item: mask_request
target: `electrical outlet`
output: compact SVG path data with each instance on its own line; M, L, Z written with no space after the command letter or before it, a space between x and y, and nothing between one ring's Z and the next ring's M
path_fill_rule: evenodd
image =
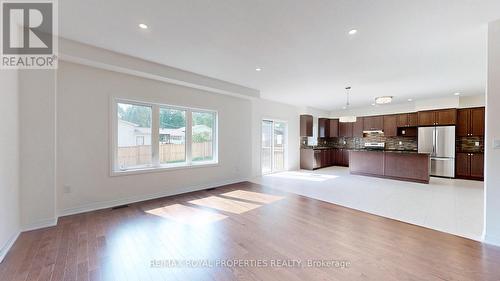
M493 144L493 148L496 149L500 149L500 139L494 139Z
M64 185L63 188L63 192L66 194L68 194L72 192L71 186L68 185Z

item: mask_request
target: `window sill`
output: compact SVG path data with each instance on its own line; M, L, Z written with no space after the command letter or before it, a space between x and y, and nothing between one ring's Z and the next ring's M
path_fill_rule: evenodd
M203 168L211 167L215 167L219 166L219 162L211 161L209 162L192 163L191 165L184 164L170 165L167 166L165 165L157 167L151 167L137 168L126 170L111 171L110 176L114 177L115 176L120 176L140 174L151 173L156 173L170 171L190 169Z

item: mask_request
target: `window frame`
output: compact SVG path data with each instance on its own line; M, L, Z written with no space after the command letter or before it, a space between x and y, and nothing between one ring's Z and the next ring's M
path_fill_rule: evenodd
M110 102L110 175L114 176L155 172L159 172L171 170L208 167L219 166L218 148L219 124L218 119L219 115L217 110L173 105L158 102L140 101L132 99L111 97ZM117 161L118 157L118 103L152 107L152 120L151 124L152 132L151 136L152 156L152 164L147 166L139 167L135 167L128 169L120 169ZM172 109L185 111L186 116L185 139L185 161L181 163L167 163L161 164L159 160L160 134L159 132L160 124L160 108ZM214 114L213 143L213 160L205 161L192 161L192 111L197 112L204 112Z

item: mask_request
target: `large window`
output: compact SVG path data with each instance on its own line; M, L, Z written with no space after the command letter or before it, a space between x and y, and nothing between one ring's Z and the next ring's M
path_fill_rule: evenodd
M214 157L213 151L214 145L215 113L211 112L204 112L192 111L192 162L198 162L213 161Z
M152 166L152 148L151 143L152 121L152 107L134 104L118 103L117 108L118 121L117 128L117 167L122 170L140 167Z
M131 101L115 100L115 117L113 171L117 173L121 173L142 170L166 169L176 167L187 167L195 165L212 164L217 163L217 113L213 111Z
M160 164L171 163L182 163L186 161L186 147L185 138L186 134L185 130L186 126L186 111L182 110L160 107L160 111L159 146L159 156Z

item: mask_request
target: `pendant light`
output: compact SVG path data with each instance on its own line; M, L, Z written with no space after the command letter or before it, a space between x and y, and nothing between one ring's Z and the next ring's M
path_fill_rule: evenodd
M342 116L339 118L339 122L346 123L351 123L356 122L357 119L356 116ZM351 87L349 86L345 88L346 92L346 105L342 108L345 110L349 108L350 106L350 93Z

